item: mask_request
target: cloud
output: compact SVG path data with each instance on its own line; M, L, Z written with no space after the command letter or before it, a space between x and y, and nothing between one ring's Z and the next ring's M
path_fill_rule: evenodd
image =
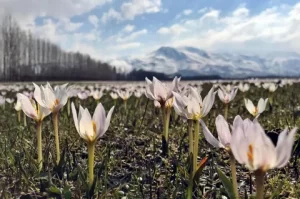
M102 23L105 23L111 20L115 20L120 21L122 18L121 14L119 13L115 10L111 8L110 10L109 8L109 11L104 13L101 18Z
M194 12L190 9L187 9L183 11L183 14L187 16L188 15L192 14Z
M113 9L111 9L107 12L105 12L102 16L102 22L105 23L110 20L122 21L127 20L132 20L137 16L144 14L155 13L160 12L162 8L161 7L162 5L161 0L129 0L131 1L125 2L122 4L119 12Z
M142 35L144 35L148 33L149 32L145 29L144 29L134 32L127 36L123 36L122 38L122 36L117 38L116 41L119 42L126 42L134 40Z
M169 45L178 46L192 46L200 48L217 50L220 49L227 50L250 51L259 53L262 50L271 51L275 49L300 51L300 46L298 45L300 41L300 3L298 3L293 6L276 6L267 8L259 13L250 15L250 10L244 6L240 6L227 15L220 15L221 11L213 9L208 9L203 12L203 15L195 19L185 20L167 27L163 27L158 29L157 33L163 35L169 35Z
M128 33L133 31L135 28L135 27L136 26L132 25L129 24L125 26L123 30L123 31Z
M128 64L126 61L122 60L114 59L116 60L113 60L109 62L110 64L111 65L116 67L117 69L118 67L118 72L127 73L131 71L132 71L133 67L132 69L132 65Z
M180 35L180 34L185 32L188 30L182 26L178 24L175 24L170 27L163 27L161 28L156 32L162 35Z
M93 28L98 28L99 22L99 20L97 16L95 15L89 15L88 17L88 21L95 27Z

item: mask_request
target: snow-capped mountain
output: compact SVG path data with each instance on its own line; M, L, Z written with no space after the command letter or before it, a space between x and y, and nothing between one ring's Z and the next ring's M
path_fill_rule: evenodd
M162 47L157 50L141 58L122 60L131 68L137 70L141 69L141 70L158 72L168 74L179 74L183 76L215 75L226 77L269 76L293 76L300 75L300 54L294 52L272 53L264 55L250 55L227 53L219 53L209 52L193 47L183 47L179 48L167 47Z

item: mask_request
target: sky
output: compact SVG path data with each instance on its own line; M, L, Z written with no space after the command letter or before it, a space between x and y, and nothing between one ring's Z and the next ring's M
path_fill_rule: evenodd
M175 47L190 46L209 51L236 52L242 53L259 54L274 51L291 51L300 52L300 2L292 0L171 0L0 0L0 17L9 14L15 17L23 29L29 30L39 37L48 39L58 44L67 51L77 51L87 54L94 58L106 61L122 58L138 57L146 55L162 46L171 46Z

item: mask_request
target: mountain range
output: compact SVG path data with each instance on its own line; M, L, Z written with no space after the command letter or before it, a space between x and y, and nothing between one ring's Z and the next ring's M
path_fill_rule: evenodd
M181 47L177 48L171 47L160 47L160 48L140 58L123 59L122 61L126 63L133 70L141 70L162 73L169 75L174 75L174 74L188 77L197 76L209 76L216 75L224 78L243 77L290 76L300 76L300 54L293 52L276 52L263 55L250 55L235 53L226 53L210 52L192 47Z

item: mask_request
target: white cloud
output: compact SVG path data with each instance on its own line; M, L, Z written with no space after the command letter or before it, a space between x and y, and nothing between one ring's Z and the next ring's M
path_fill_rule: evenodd
M178 24L175 24L170 27L164 27L160 28L157 32L160 34L165 35L180 35L180 34L185 32L188 30L182 26Z
M140 30L135 32L133 32L129 35L123 36L124 37L119 37L115 40L118 42L125 42L132 41L139 37L148 33L149 32L145 29Z
M132 25L129 24L125 26L123 30L123 31L128 33L133 31L135 28L135 27L136 26Z
M130 49L140 47L142 44L139 42L132 42L128 43L120 44L118 45L113 47L113 49L118 51Z
M117 69L118 67L119 72L126 73L130 72L131 70L132 72L132 65L128 64L126 61L122 60L114 59L116 60L113 60L109 62L111 65L116 67Z
M199 14L204 13L208 10L208 9L209 8L205 7L203 8L199 10L198 9L198 13L201 13Z
M188 15L192 14L194 12L190 9L187 9L183 11L183 14L187 16Z
M131 0L122 4L119 12L113 9L111 9L107 12L105 12L102 16L102 22L105 23L110 20L122 21L123 20L133 20L136 16L144 14L155 13L160 12L162 8L161 7L162 5L161 0Z
M89 22L95 27L93 28L98 28L99 22L99 20L97 16L95 15L89 15L88 18Z
M223 49L231 50L260 52L260 50L268 50L270 51L278 49L285 50L292 50L300 52L300 46L298 45L300 41L300 3L298 3L293 6L278 6L268 8L255 15L250 15L250 10L245 7L239 7L227 15L220 15L220 10L208 9L198 18L190 20L186 20L176 24L158 29L157 33L170 35L169 44L167 45L180 46L193 46L201 48L214 50ZM178 34L178 30L182 30L180 34Z
M105 23L111 20L115 20L120 21L122 18L121 14L117 12L117 11L113 9L109 9L109 11L104 13L101 18L102 23Z

